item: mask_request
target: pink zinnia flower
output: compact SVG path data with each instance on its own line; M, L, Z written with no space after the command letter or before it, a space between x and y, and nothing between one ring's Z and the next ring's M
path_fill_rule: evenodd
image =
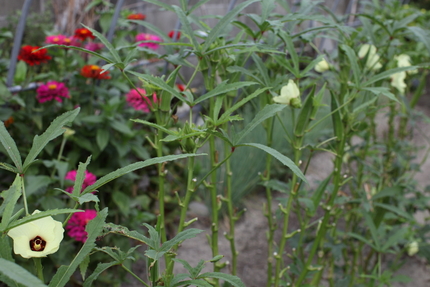
M93 219L97 216L97 211L88 209L83 212L77 212L72 215L68 222L66 226L66 230L68 235L73 238L77 241L84 243L86 242L88 235L85 229L88 222Z
M138 46L143 47L147 47L150 49L156 50L159 48L159 44L157 43L153 43L156 42L161 42L162 40L159 36L151 34L143 33L136 35L135 40L136 38L136 42L145 41L153 41L155 42L140 43Z
M45 84L38 87L37 91L37 95L36 97L40 104L49 101L55 100L61 103L62 102L62 98L70 98L69 92L67 87L66 87L64 83L54 81L50 81Z
M126 94L126 100L130 106L134 108L136 110L140 110L146 113L150 113L150 108L148 107L152 107L152 103L150 99L146 96L146 92L143 88L138 88L138 91L134 90L136 89L130 90L130 92ZM153 103L157 102L157 98L155 93L153 93ZM143 98L140 94L144 95Z
M81 191L81 192L87 187L95 183L97 179L97 177L93 174L87 171L85 171L85 176ZM76 179L77 174L77 170L73 170L71 171L70 171L66 174L65 179L70 180L74 182ZM73 186L71 186L66 189L67 192L72 193L73 189Z
M89 42L86 44L85 44L84 48L91 51L96 51L100 50L105 46L101 43Z

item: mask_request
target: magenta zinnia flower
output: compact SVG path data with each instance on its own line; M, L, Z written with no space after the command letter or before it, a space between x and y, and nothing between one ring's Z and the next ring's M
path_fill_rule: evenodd
M78 241L85 243L88 235L85 229L88 222L93 219L97 216L97 211L88 209L83 212L77 212L72 215L68 222L66 226L66 230L68 235Z
M150 49L156 50L159 48L159 44L157 43L153 43L156 42L161 42L162 40L159 36L151 34L143 33L136 35L135 40L136 38L136 42L145 41L155 41L153 42L139 43L141 44L137 45L141 47L146 47Z
M87 187L95 183L97 179L97 177L93 174L87 171L85 171L85 176L81 191L81 192ZM77 174L77 170L73 170L71 171L70 171L66 174L65 179L70 180L74 182L76 179ZM71 186L66 189L67 192L72 193L73 189L73 186Z
M138 91L134 90L136 89L130 90L130 92L126 94L126 100L130 106L134 108L136 110L140 110L146 113L150 113L150 107L152 107L152 103L156 103L157 99L156 95L157 94L153 93L153 98L152 102L146 95L146 91L143 88L138 88ZM143 97L140 95L142 93Z
M55 100L61 103L63 98L70 98L69 92L67 87L66 87L64 83L54 81L50 81L45 84L38 87L37 91L37 95L36 97L40 104L49 101Z

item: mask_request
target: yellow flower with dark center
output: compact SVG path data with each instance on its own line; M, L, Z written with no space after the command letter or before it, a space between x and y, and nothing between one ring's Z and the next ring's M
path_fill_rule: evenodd
M59 248L59 246L63 238L64 230L61 222L55 220L50 216L42 218L18 226L10 230L8 234L13 240L13 248L15 254L20 255L24 258L41 257L45 257L50 254L55 253ZM41 211L35 210L33 214L39 213Z

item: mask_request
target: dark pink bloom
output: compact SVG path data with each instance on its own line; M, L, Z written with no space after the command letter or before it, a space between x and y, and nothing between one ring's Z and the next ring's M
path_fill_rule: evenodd
M137 46L143 47L146 47L150 49L156 50L159 48L159 44L154 42L159 42L163 41L162 40L159 36L151 34L143 33L136 35L135 40L136 38L136 42L145 41L153 41L153 42L141 43Z
M93 219L97 216L97 211L88 209L83 212L77 212L72 215L68 222L66 226L66 230L68 235L78 241L85 243L88 235L85 229L88 222Z
M85 44L84 48L91 51L96 51L100 50L105 46L101 43L89 42L86 44Z
M70 98L69 92L67 87L66 87L64 83L54 81L50 81L45 84L38 87L37 91L37 95L36 97L40 104L49 101L55 100L61 103L63 98Z
M126 94L126 100L130 106L134 108L136 110L140 110L146 113L150 113L150 107L152 107L152 103L154 103L158 100L155 93L153 93L153 98L152 102L146 95L146 91L142 88L138 88L138 91L134 90L136 89L130 90L130 92ZM140 95L141 93L143 97Z
M97 179L97 177L93 174L87 171L85 171L85 176L81 191L81 192L87 187L95 183ZM70 171L66 174L65 179L70 180L74 182L76 179L77 174L77 170L73 170L71 171ZM72 193L73 189L73 186L71 186L66 189L67 192Z

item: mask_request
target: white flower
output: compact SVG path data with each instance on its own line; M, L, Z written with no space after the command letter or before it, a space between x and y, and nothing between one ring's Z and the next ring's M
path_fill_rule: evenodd
M61 222L55 220L50 216L32 221L16 227L10 230L8 234L13 240L13 248L15 254L20 255L24 258L41 257L45 257L50 254L55 253L58 249L63 237L64 230ZM41 211L35 210L33 214L39 213Z
M294 81L290 79L287 85L283 86L281 89L280 96L277 96L273 98L274 102L282 104L290 105L294 107L299 107L301 106L300 99L300 92L297 86Z
M407 252L409 256L412 256L416 254L419 250L419 245L417 241L414 241L410 243L407 246Z
M397 66L400 67L407 67L411 66L411 60L409 55L404 54L400 54L400 55L394 57L397 62ZM407 71L407 73L411 75L414 74L418 73L418 70L416 69L412 70Z
M365 58L367 54L367 56L366 67L372 70L379 70L382 66L379 62L380 56L376 53L377 49L374 45L367 44L363 44L360 49L358 53L359 58Z
M329 63L324 59L321 60L321 61L316 64L315 68L314 68L316 72L323 73L323 72L328 70L330 67Z
M401 72L393 74L390 76L391 80L391 85L395 88L402 94L406 93L405 92L405 89L407 86L405 82L404 83L406 76L406 72L404 71L402 72Z

